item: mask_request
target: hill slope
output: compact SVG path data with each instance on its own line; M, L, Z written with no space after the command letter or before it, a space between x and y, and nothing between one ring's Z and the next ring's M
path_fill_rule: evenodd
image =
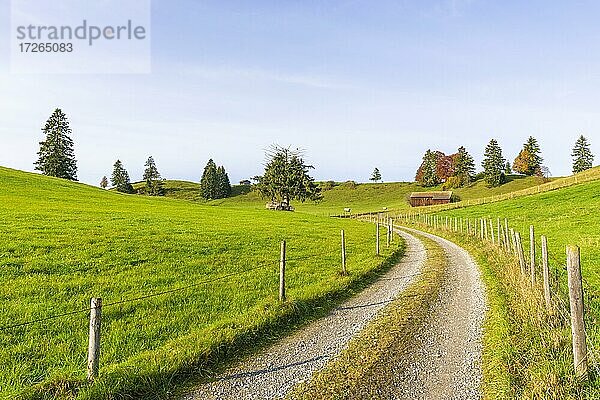
M166 381L194 368L203 368L223 355L223 350L247 341L255 341L252 332L263 332L307 314L322 312L327 303L326 293L342 295L344 290L381 266L382 259L373 255L373 227L353 221L341 221L303 214L207 206L199 203L121 194L59 179L0 168L0 273L0 293L3 311L0 315L0 397L14 398L21 392L42 391L48 398L78 387L85 378L89 297L102 297L104 301L100 381L78 393L78 398L107 398L109 393L127 394L137 398L167 390ZM277 303L279 246L282 239L288 240L288 295L291 301L283 307ZM349 277L339 275L339 236L341 228L346 229ZM83 312L25 326L3 329L8 326L79 310ZM156 292L177 291L147 298ZM392 247L384 255L391 255Z
M342 214L345 208L351 208L353 212L362 212L380 210L384 207L391 209L405 209L409 207L407 199L412 191L423 191L440 190L440 187L424 188L415 183L398 182L392 183L369 183L355 184L350 182L336 184L329 190L323 190L324 199L318 203L309 202L303 203L293 202L294 207L300 212L322 215ZM488 188L483 181L477 181L467 187L453 190L461 200L468 200L508 193L538 185L543 182L539 178L511 175L507 183L497 188ZM254 192L250 192L251 187L247 186L234 185L231 198L209 202L205 204L242 208L263 209L267 201ZM191 182L167 180L164 184L166 190L165 197L204 202L200 195L199 184ZM144 185L138 182L134 187L140 188Z

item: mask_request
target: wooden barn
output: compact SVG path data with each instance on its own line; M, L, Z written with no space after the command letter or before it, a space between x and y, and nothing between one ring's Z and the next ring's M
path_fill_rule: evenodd
M434 205L441 204L446 204L451 202L452 195L451 191L433 191L429 192L415 192L411 193L409 201L411 206L414 207Z

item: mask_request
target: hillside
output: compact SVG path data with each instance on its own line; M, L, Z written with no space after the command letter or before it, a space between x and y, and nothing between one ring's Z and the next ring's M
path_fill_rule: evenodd
M407 200L412 191L423 191L440 190L442 187L424 188L415 183L398 182L394 183L367 183L355 184L351 182L337 183L331 189L323 191L323 199L320 203L307 202L303 204L298 202L292 202L298 212L302 212L320 215L342 214L345 208L351 208L353 212L362 212L380 210L384 207L391 209L404 209L409 207ZM543 182L538 178L511 175L507 183L497 188L488 188L483 181L477 181L467 187L453 190L461 200L467 200L508 193L538 185ZM250 192L251 188L247 186L234 185L232 197L227 199L209 202L205 204L258 209L264 209L266 200L261 198L256 192ZM165 197L204 202L199 193L199 184L185 181L166 180L164 184L166 190ZM137 183L133 186L139 189L144 183Z
M0 315L0 398L14 398L23 393L35 398L35 390L42 390L49 396L73 392L85 380L89 302L91 297L103 297L103 317L100 381L78 392L77 398L105 398L114 393L140 398L150 393L157 395L170 386L165 384L193 368L204 368L224 357L223 348L232 349L257 341L254 336L261 332L271 337L288 324L325 311L341 296L382 265L383 258L374 256L374 227L354 221L342 221L303 214L209 206L194 202L121 194L81 184L0 167L0 230L0 293L3 311ZM283 306L277 302L278 266L280 243L285 238L288 242L288 265L287 282L289 302ZM341 228L346 229L349 277L339 275L339 237ZM6 327L52 317L68 313L62 317L11 328ZM386 257L392 255L393 246L383 252Z

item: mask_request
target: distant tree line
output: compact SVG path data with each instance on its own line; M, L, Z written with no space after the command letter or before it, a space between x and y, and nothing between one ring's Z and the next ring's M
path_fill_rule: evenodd
M504 184L507 180L507 176L513 172L528 176L548 177L550 173L549 169L543 165L543 160L539 143L534 137L530 136L523 145L522 149L514 160L512 164L504 158L502 150L497 140L491 139L484 151L484 157L481 164L483 171L481 175L489 187L495 187ZM448 156L439 151L427 150L416 173L415 180L423 186L430 187L442 184L445 189L462 187L472 182L475 178L475 164L473 158L464 147L460 147L457 152ZM580 136L576 142L571 155L573 159L573 173L581 172L592 167L594 158L588 141L584 136Z

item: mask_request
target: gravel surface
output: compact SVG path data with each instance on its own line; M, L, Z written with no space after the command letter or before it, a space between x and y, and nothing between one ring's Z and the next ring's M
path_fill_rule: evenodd
M425 236L435 241L443 247L449 259L448 274L432 313L414 340L415 346L409 357L403 359L396 365L390 367L394 369L395 384L393 399L481 399L480 388L482 373L481 369L482 335L484 318L486 310L485 293L478 269L475 263L466 251L450 241L423 232L407 229Z
M388 303L407 287L420 270L426 257L425 250L421 242L412 236L403 232L398 233L406 240L407 248L405 257L376 282L334 310L329 315L313 322L286 338L230 368L210 382L202 385L184 397L185 400L198 399L271 399L282 398L296 385L309 379L313 373L323 368L328 360L340 353L354 336Z

